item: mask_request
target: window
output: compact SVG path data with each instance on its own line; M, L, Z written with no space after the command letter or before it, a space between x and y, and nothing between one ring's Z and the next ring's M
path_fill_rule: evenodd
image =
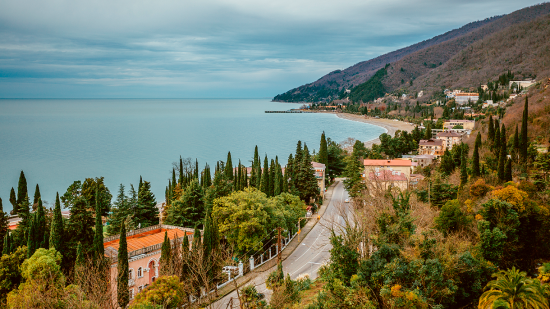
M131 301L134 297L134 289L130 289L129 292L129 297Z
M143 286L139 286L138 289L138 293L139 293L143 290Z
M137 277L139 278L143 277L143 272L142 267L139 267L137 273Z
M133 269L129 269L128 276L129 279L134 279L133 276Z

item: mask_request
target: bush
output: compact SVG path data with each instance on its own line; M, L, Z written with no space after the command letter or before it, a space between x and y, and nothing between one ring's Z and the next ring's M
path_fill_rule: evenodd
M445 203L440 212L438 217L435 218L436 228L440 231L445 235L447 235L450 233L455 232L466 227L469 221L464 213L460 210L460 204L458 200L452 200Z
M130 307L131 309L146 308L156 308L155 306L161 305L164 308L178 308L183 305L187 298L183 285L177 276L161 276L144 291L136 295L136 296Z
M470 186L470 194L473 196L478 197L482 197L486 195L489 191L491 187L486 184L484 179L480 178L474 184Z

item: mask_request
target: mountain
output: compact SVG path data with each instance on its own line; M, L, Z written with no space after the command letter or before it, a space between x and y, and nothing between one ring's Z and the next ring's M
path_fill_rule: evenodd
M436 71L443 71L446 63L461 52L466 50L469 46L506 29L524 23L532 21L550 13L550 3L546 3L519 10L507 15L494 17L481 21L474 22L436 37L355 65L343 70L334 71L322 77L313 83L307 84L278 95L272 100L287 102L306 102L329 101L343 95L343 90L353 88L366 82L382 69L385 68L384 76L381 82L385 86L384 91L392 91L399 88L408 88L412 91L418 89L419 82L424 81L420 85L428 87L424 84L433 81L433 77L427 78L430 73Z

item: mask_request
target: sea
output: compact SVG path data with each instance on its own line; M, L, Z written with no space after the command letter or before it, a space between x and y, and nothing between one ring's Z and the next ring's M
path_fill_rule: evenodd
M283 111L299 107L303 104L272 102L268 99L1 99L0 104L0 197L3 201L4 211L10 211L9 194L12 187L17 188L20 171L24 171L27 180L29 195L32 200L37 182L40 187L42 199L47 207L52 207L57 191L61 196L74 181L92 177L103 177L114 198L121 183L128 189L132 183L136 188L140 178L150 182L157 201L164 201L164 192L172 173L173 162L179 162L179 157L197 159L201 170L207 162L213 168L219 160L225 161L230 150L234 166L240 161L249 167L257 144L262 159L266 153L270 159L278 156L279 162L286 164L289 154L294 153L298 140L306 143L310 151L318 151L322 132L338 143L350 137L364 141L376 138L386 130L374 125L342 119L333 114L307 113L265 113L265 111Z

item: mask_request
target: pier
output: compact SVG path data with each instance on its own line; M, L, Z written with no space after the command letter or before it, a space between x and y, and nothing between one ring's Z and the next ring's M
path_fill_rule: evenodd
M289 110L285 111L265 111L265 113L311 113L310 111L298 110Z

